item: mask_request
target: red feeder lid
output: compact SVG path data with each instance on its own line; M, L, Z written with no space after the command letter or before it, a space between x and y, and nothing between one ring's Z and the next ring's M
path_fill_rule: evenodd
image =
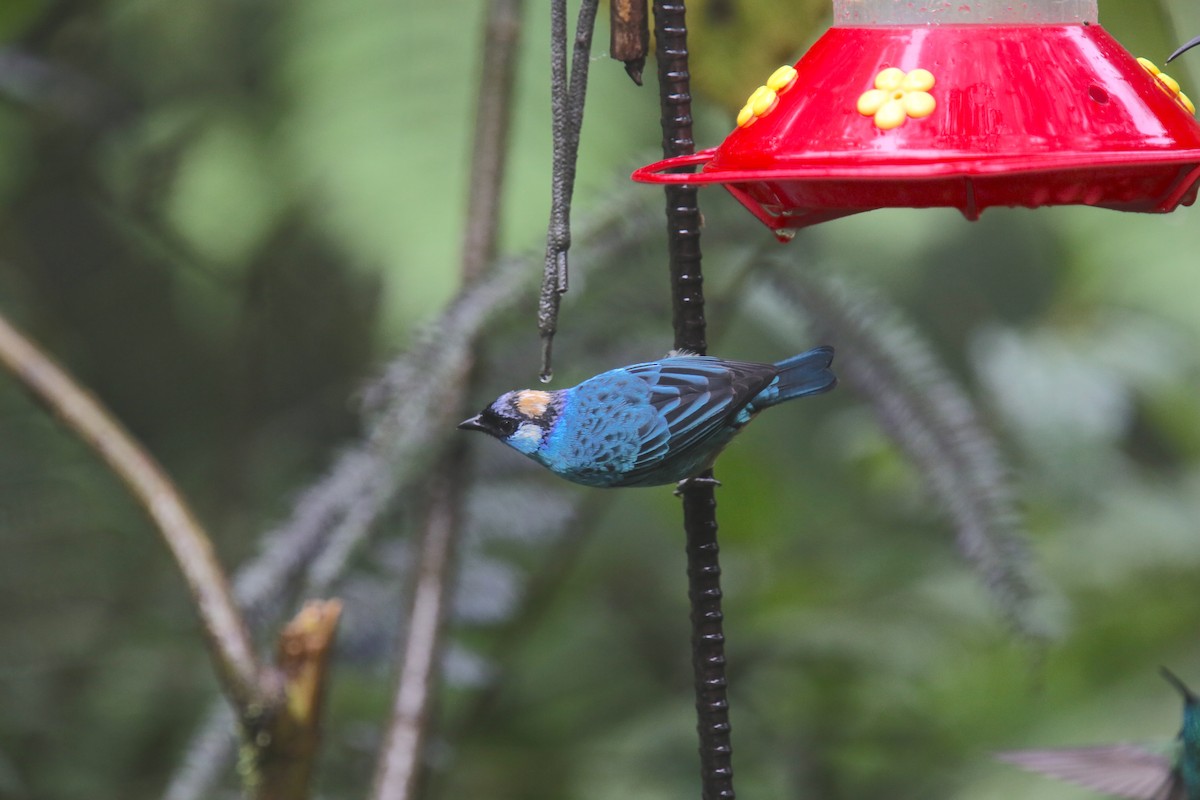
M1128 211L1165 213L1195 201L1200 174L1200 131L1191 102L1174 81L1146 60L1133 58L1102 27L1086 20L1082 23L1004 24L837 25L826 32L792 68L782 67L752 96L739 116L739 125L719 147L645 166L633 173L634 181L698 185L720 183L784 241L801 227L880 207L956 207L972 221L987 207L1083 204ZM841 0L836 19L853 19L860 0ZM700 165L696 174L670 171Z

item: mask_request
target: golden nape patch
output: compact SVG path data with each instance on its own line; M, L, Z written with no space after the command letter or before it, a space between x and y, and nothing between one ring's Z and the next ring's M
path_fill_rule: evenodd
M534 390L525 390L518 393L517 400L517 409L522 415L534 419L540 418L544 415L551 400L551 396L549 392Z

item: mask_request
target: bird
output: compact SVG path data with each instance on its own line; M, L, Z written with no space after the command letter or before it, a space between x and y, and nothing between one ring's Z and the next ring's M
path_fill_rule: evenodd
M685 353L673 353L659 360L621 367L596 375L573 387L556 391L520 390L505 392L478 414L460 423L457 428L487 433L569 481L593 487L645 487L688 481L708 469L721 451L761 410L789 400L832 390L837 380L830 368L835 351L825 345L773 364L729 360Z
M1176 676L1164 667L1160 669L1162 676L1178 690L1184 699L1182 728L1175 740L1154 745L1121 744L1095 747L1020 750L997 753L999 759L1026 769L1077 784L1111 796L1139 800L1200 800L1200 698Z
M1181 46L1166 59L1167 63L1171 62L1175 58L1192 48L1200 44L1200 36L1197 36Z

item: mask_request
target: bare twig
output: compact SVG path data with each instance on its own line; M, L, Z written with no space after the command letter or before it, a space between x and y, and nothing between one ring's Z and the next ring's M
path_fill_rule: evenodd
M376 772L372 796L378 800L409 800L416 797L425 776L423 755L433 720L436 693L441 681L436 668L440 657L460 535L463 476L467 471L467 452L462 442L450 448L434 472L430 502L422 532L418 569L403 647L403 660L393 700L392 715ZM460 270L462 287L478 284L496 253L499 228L499 199L502 191L510 118L508 111L513 91L522 6L521 0L499 0L491 4L484 34L484 61L478 93L472 188ZM452 382L442 401L450 407L460 406L474 373L474 357L466 357L459 380Z
M260 795L265 800L298 800L307 796L319 740L319 726L330 653L341 610L340 600L309 601L279 635L277 653L277 666L283 685L285 711L269 732L272 740L262 764L262 782L271 792Z
M253 705L263 705L268 699L259 680L260 670L248 631L235 604L230 588L208 537L167 475L136 441L88 392L80 387L58 366L0 315L0 362L58 417L63 424L96 452L118 475L151 518L182 572L201 620L211 658L229 699L239 712Z
M449 592L460 523L461 476L442 468L436 475L421 544L421 552L411 611L408 620L401 671L393 702L391 720L376 775L372 797L378 800L405 800L416 796L424 775L422 763L424 747L432 721L433 701L439 682L436 670L441 651Z
M610 4L610 58L624 62L627 73L638 86L643 85L643 72L649 47L648 0L612 0Z
M340 607L337 601L309 606L281 637L280 669L263 669L254 653L251 638L208 537L166 474L133 438L90 394L76 384L63 370L0 316L0 362L71 431L94 450L124 483L151 518L183 574L201 621L210 654L227 699L242 727L247 768L243 776L248 793L256 800L300 800L306 796L315 752L318 713L328 650Z
M463 285L469 285L480 277L485 267L495 259L500 217L500 199L504 181L510 127L510 117L521 24L523 0L494 0L490 5L485 29L473 144L472 186L468 196L467 224L464 239L461 273Z

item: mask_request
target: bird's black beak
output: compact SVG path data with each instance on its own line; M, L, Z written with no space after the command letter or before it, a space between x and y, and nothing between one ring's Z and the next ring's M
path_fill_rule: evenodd
M1171 62L1175 58L1195 46L1200 45L1200 36L1197 36L1184 44L1173 53L1166 59L1167 63Z
M1180 692L1188 703L1194 703L1198 700L1197 696L1184 682L1165 667L1160 667L1160 674Z
M481 422L480 415L475 416L463 421L457 425L457 428L461 430L474 430L484 432L488 432L488 428Z

